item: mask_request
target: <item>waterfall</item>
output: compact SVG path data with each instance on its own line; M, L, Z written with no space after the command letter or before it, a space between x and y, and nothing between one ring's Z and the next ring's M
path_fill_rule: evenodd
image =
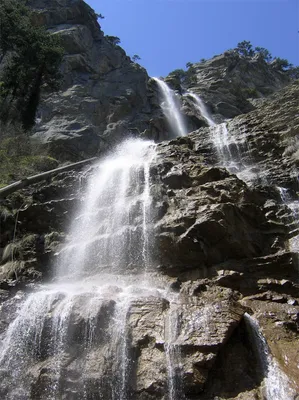
M187 91L183 96L192 98L195 109L207 122L210 128L210 139L216 151L220 166L227 168L229 172L237 174L238 177L249 184L257 178L256 173L252 169L252 163L244 160L244 154L250 155L250 150L245 135L236 137L234 132L228 130L226 122L220 124L216 124L200 96L192 92Z
M100 273L101 277L105 271L115 274L127 274L128 268L133 270L147 263L149 242L149 237L147 221L150 204L149 181L149 166L154 154L154 147L151 142L136 140L131 140L116 149L115 153L99 164L90 180L84 200L83 205L70 229L70 240L62 250L57 265L57 276L62 277L69 274L68 279L78 280L82 276L93 276Z
M180 332L180 316L177 307L176 303L175 299L171 299L168 314L166 321L166 326L165 333L166 339L164 347L165 349L167 367L168 383L168 400L182 400L185 398L183 393L182 382L181 352L180 347L176 342Z
M178 97L174 91L170 89L168 85L163 81L157 78L153 78L156 82L159 88L162 98L161 107L169 125L172 133L175 137L184 136L187 134L187 129L180 110L181 106L180 101Z
M9 326L3 338L0 351L0 399L15 400L39 398L54 400L65 396L69 398L92 399L95 394L114 400L129 400L129 387L131 366L130 351L131 336L128 321L132 302L145 297L166 297L166 290L152 283L148 275L151 265L151 249L153 245L150 220L151 210L150 181L150 165L155 155L155 145L151 142L136 140L127 140L94 168L87 189L69 231L69 239L57 256L55 280L50 284L41 285L24 299L20 299L20 305L15 319ZM103 355L101 363L95 363L95 353Z
M185 95L190 97L193 99L194 103L196 109L203 118L208 122L209 126L214 126L215 124L215 123L212 118L212 117L208 111L207 108L202 100L199 96L194 93L188 91Z
M232 170L234 167L238 169L237 164L241 159L240 147L236 144L236 140L229 134L226 123L223 123L216 126L213 131L213 142L217 152L220 163L224 166L229 170ZM231 149L231 144L235 145L237 150L236 155L237 156L233 156Z
M252 162L250 149L247 142L245 134L242 137L241 132L238 132L238 138L232 130L228 130L226 122L220 124L211 127L211 138L217 153L219 164L227 169L231 173L237 174L238 178L250 185L253 182L263 177L257 175L255 168L255 164Z
M264 378L264 386L262 389L265 400L293 400L295 396L295 391L291 388L289 379L287 377L280 369L278 365L271 355L269 348L265 339L260 330L260 328L256 320L252 318L249 314L245 313L244 316L245 321L258 357Z
M291 196L287 189L282 187L277 187L277 189L280 195L281 201L291 210L291 214L288 222L290 225L291 229L290 234L292 234L292 236L289 240L289 242L290 250L294 252L299 252L299 201L298 199L294 200Z

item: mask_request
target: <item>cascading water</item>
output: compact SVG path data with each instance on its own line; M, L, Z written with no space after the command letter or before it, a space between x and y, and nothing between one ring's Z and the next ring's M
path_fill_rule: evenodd
M238 139L233 132L227 128L227 123L222 123L211 128L212 130L212 140L216 149L220 165L226 168L229 172L234 173L242 180L249 184L257 179L262 178L257 175L254 169L254 165L252 162L248 145L245 134L242 136L239 131Z
M167 84L163 81L157 78L153 78L156 82L158 86L163 100L161 104L161 107L170 127L172 132L175 137L184 136L187 134L187 129L180 110L181 107L179 99L175 92L169 88Z
M2 342L0 357L0 397L9 400L40 398L51 400L61 398L84 399L101 398L117 400L126 400L130 397L128 383L130 379L130 335L128 322L130 306L133 300L150 296L166 297L166 289L150 284L147 275L151 265L151 226L149 222L151 205L149 165L155 156L155 147L152 143L139 140L130 140L121 145L114 154L95 166L82 205L71 227L68 241L58 256L55 281L30 294L22 303L15 319L8 328ZM95 352L104 354L101 364L95 363ZM173 376L169 376L169 391L173 386ZM169 400L176 399L171 393Z
M293 236L289 240L290 250L294 252L299 252L299 200L292 199L292 198L289 193L288 189L281 187L277 187L277 189L280 195L282 202L291 210L291 214L288 222L290 225L290 235Z
M188 91L185 95L190 97L193 99L195 107L199 113L203 118L205 118L209 125L210 126L214 126L215 124L214 119L213 121L212 117L208 111L208 110L204 103L200 97L194 93Z
M290 382L286 375L281 371L277 363L273 359L266 341L261 332L258 324L249 314L245 313L244 317L251 339L256 350L256 354L258 355L260 364L264 378L264 386L262 389L265 400L294 400L296 392L291 387Z
M111 274L117 274L147 263L149 240L147 229L147 220L150 204L149 181L149 166L154 153L152 144L144 141L129 141L119 148L113 157L109 157L97 167L96 171L90 181L83 207L70 229L71 240L62 251L57 266L58 276L71 275L71 279L76 280L85 275L89 276L107 271Z
M244 180L245 182L249 183L256 178L256 174L251 172L251 167L245 163L243 155L245 153L250 154L249 148L244 135L243 139L238 138L238 141L233 133L228 131L226 123L216 124L203 101L200 97L194 93L188 91L184 96L192 98L194 106L198 112L207 122L210 128L211 136L211 140L216 150L220 165L226 168L231 172L237 174L239 178Z
M166 321L166 330L165 334L166 338L165 345L164 345L166 357L168 380L168 400L182 400L185 398L183 393L182 382L182 376L181 355L180 346L176 342L180 332L180 316L177 307L176 303L177 299L173 298L170 302L170 307L168 313L168 317Z

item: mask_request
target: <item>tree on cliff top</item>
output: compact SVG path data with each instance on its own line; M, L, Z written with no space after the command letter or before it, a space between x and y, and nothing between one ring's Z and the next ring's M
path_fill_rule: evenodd
M251 57L255 54L251 44L250 41L245 41L245 40L243 41L238 43L236 48L239 54L246 57Z
M2 62L2 67L0 71L0 108L1 106L0 118L3 123L15 118L19 119L26 130L30 129L34 124L36 110L38 105L41 87L44 85L52 89L58 89L60 80L59 67L61 63L63 53L63 49L60 45L60 41L58 36L49 34L44 27L40 27L32 25L32 13L25 4L25 1L15 0L2 0L0 6L1 35L0 38L0 59ZM17 114L12 111L17 109Z
M119 45L121 41L119 37L107 35L105 36L109 43L110 43L115 46Z

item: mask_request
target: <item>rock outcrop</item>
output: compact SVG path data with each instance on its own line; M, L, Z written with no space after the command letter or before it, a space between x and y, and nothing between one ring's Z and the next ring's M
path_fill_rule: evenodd
M155 111L161 117L161 111L157 100L152 101L148 83L149 78L145 70L129 58L121 47L113 43L109 36L105 36L97 22L97 17L93 10L81 0L50 1L46 0L29 0L29 4L35 12L34 23L46 26L52 33L60 36L65 52L61 69L63 80L62 89L55 93L44 91L40 103L37 115L34 136L38 138L48 146L50 153L60 160L76 160L93 156L109 148L127 136L137 136L147 129L152 137L158 138L162 131L150 121L154 118Z
M207 106L214 119L219 122L225 119L234 117L241 114L249 112L255 109L259 99L269 96L290 83L290 77L286 72L278 68L275 62L270 63L266 62L260 54L250 57L246 57L239 54L237 50L230 50L222 54L201 62L192 64L187 73L190 81L182 83L171 74L165 79L173 88L181 93L188 90L200 96ZM194 108L191 101L185 100L184 112L190 116L194 115Z

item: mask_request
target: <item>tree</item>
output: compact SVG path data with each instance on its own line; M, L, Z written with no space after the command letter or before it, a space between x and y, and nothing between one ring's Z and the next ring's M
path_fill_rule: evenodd
M106 39L113 45L115 46L120 44L121 41L119 37L106 35Z
M0 46L0 50L2 58L4 58L8 51L17 51L24 40L23 32L27 30L26 26L29 21L29 10L22 1L17 2L12 0L3 0L0 4L0 17L1 25Z
M187 61L186 66L187 69L193 67L193 63L189 62L188 63Z
M133 54L132 60L133 62L137 62L137 61L141 60L140 56L136 54L134 56Z
M242 41L237 44L237 48L236 49L241 56L250 57L254 56L254 50L252 49L252 45L250 41Z
M180 80L181 82L185 79L186 75L186 71L185 71L182 69L177 69L173 71L168 75L172 78L174 78Z
M291 66L293 67L290 67L287 71L289 75L292 79L299 79L299 66L295 67Z
M289 63L287 59L283 59L278 57L273 60L273 67L274 65L278 70L285 71L293 67L294 66L290 63Z
M105 18L101 13L99 14L97 13L95 14L98 19L105 19Z
M270 52L265 48L261 47L255 47L254 51L256 52L254 53L258 53L261 54L264 60L269 63L270 61L271 63L272 57L272 56Z
M16 0L2 0L0 8L0 20L5 23L4 31L1 30L0 51L2 55L3 67L0 73L0 104L1 108L0 117L4 123L15 116L11 116L13 108L17 110L17 116L26 131L34 125L36 110L39 102L40 90L43 85L55 90L59 89L60 77L59 68L63 54L63 49L60 45L60 40L58 35L51 35L42 27L37 27L32 24L32 13L24 4L24 2Z

